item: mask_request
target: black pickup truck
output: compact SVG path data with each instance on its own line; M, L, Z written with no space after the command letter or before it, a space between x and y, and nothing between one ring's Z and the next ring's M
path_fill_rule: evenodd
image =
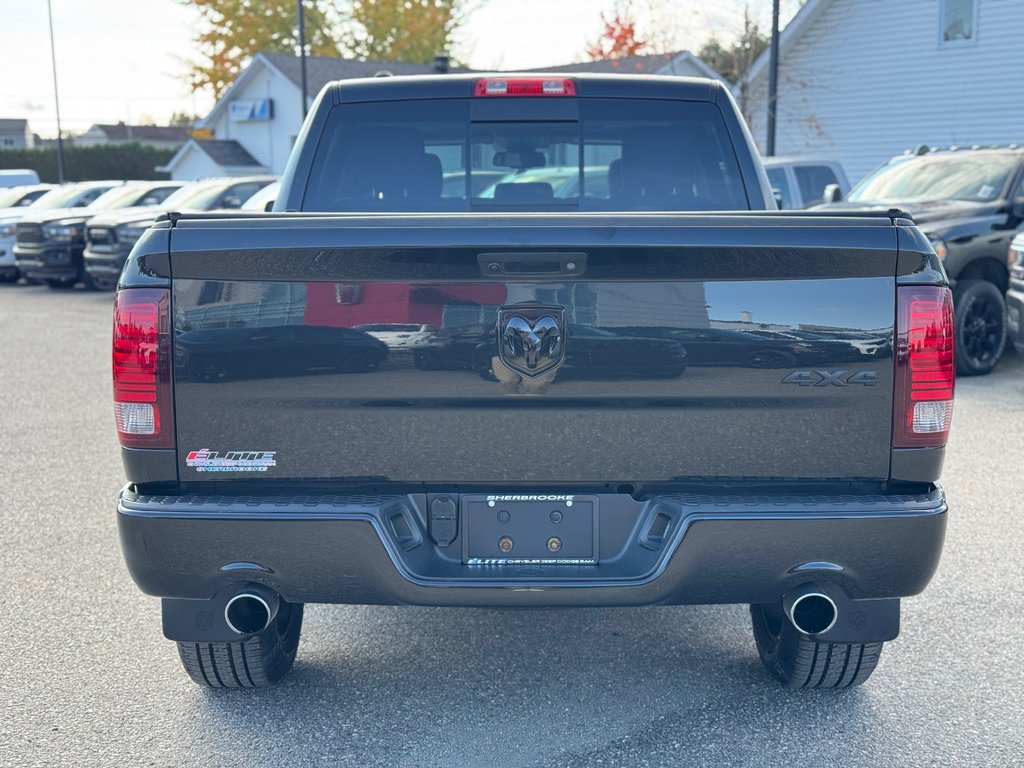
M126 264L116 296L113 345L115 413L128 482L118 497L119 530L129 570L142 591L163 598L163 629L195 682L220 688L272 685L293 665L306 603L543 607L749 603L756 646L766 667L789 687L830 688L859 685L874 671L883 643L899 634L900 599L923 591L937 566L946 524L946 501L938 480L951 419L954 375L951 296L941 264L922 233L901 213L777 213L753 144L729 94L715 82L674 78L452 75L343 82L326 86L307 119L285 174L275 214L171 214L142 236ZM579 183L566 192L565 167L575 167ZM361 330L414 326L416 335Z

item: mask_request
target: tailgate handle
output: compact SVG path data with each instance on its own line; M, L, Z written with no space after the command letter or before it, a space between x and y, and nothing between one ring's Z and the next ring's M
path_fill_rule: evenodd
M585 270L587 261L587 254L580 252L551 252L513 253L494 252L478 254L478 263L483 274L493 276L517 275L540 276L558 276L582 274Z

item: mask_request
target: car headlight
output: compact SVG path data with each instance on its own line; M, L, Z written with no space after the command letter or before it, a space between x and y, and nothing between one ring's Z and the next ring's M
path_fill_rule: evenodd
M121 225L116 228L117 237L120 242L130 243L138 240L148 229L152 222L147 220L143 222L137 222Z
M62 242L71 242L77 239L82 233L82 226L79 222L72 224L55 224L44 226L44 232L47 238Z
M930 241L937 256L943 261L944 261L947 255L947 249L945 241L942 238L927 236Z
M0 237L12 237L16 235L16 224L13 220L9 222L0 222Z

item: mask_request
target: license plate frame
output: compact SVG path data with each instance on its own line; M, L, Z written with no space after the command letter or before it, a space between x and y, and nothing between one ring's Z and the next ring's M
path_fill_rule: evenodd
M599 499L593 495L518 494L488 495L466 494L460 498L460 515L463 533L463 562L470 565L597 565L599 558ZM513 547L503 552L499 543L503 537L512 538ZM551 538L559 539L559 548L553 552L549 545Z

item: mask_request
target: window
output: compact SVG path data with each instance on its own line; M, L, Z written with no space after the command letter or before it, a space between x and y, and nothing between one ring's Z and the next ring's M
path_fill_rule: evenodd
M837 184L838 180L832 169L827 166L794 166L794 172L801 194L804 207L808 207L822 202L825 187L832 184Z
M977 0L941 0L940 7L940 40L942 44L952 44L972 42L975 40L977 15Z
M346 105L333 110L312 164L313 169L302 206L303 211L443 211L508 210L675 211L750 210L733 147L717 107L710 103L634 99L580 99L576 116L546 120L471 120L467 100L435 100L412 103L381 102Z
M784 210L789 210L793 208L792 193L784 167L775 167L765 169L773 192L777 191L781 200L781 208Z

